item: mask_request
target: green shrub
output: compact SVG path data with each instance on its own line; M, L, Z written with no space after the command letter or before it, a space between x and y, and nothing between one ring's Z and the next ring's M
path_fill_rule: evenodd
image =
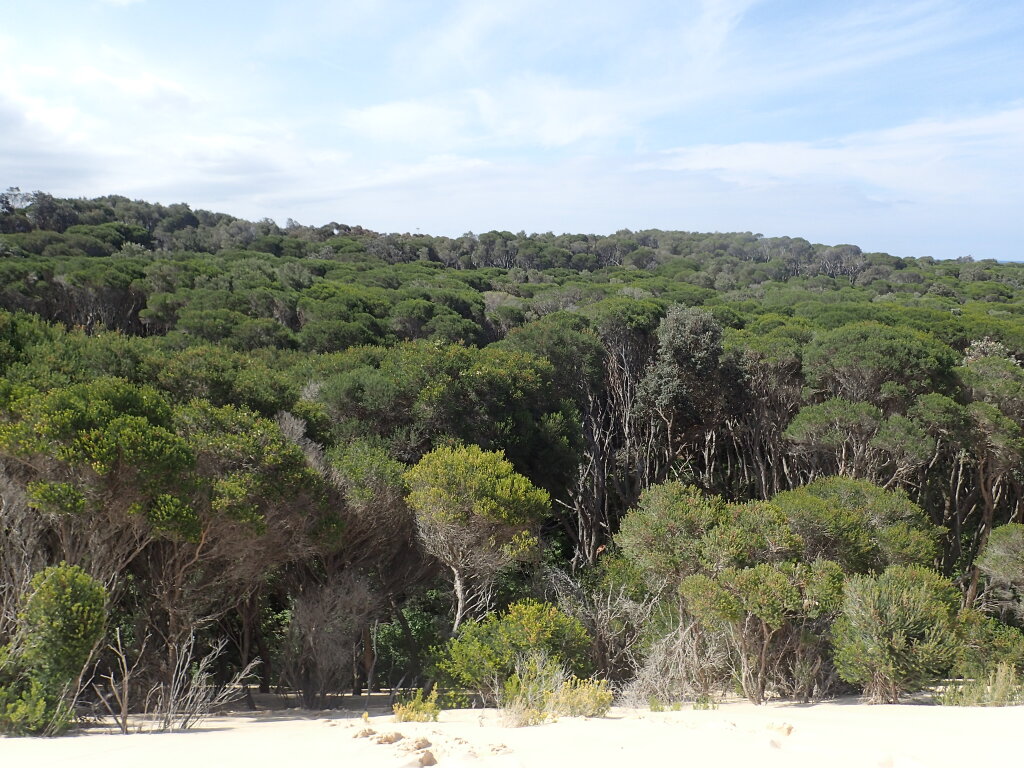
M418 689L412 698L396 703L393 707L396 722L437 722L441 707L437 704L438 692L436 688L426 698L422 689Z
M794 490L777 494L772 501L787 518L792 529L804 543L806 559L822 558L837 562L847 573L862 573L881 570L890 565L926 565L935 559L940 528L931 524L926 513L901 491L886 490L865 481L841 477L826 477Z
M585 679L569 677L555 693L551 706L552 710L558 715L585 717L604 717L611 707L613 700L613 694L606 680Z
M77 566L68 566L63 563L37 573L31 582L29 595L19 619L22 641L21 660L29 674L50 689L63 687L77 679L94 648L103 636L106 619L106 591L102 585Z
M552 717L551 704L555 691L560 690L566 679L566 672L562 666L542 652L536 652L519 658L512 673L504 682L502 689L497 697L497 703L505 723L513 727L520 727L538 725Z
M717 710L719 707L719 702L717 698L708 694L704 694L696 698L693 704L693 710Z
M646 489L636 507L625 516L615 540L625 557L650 583L675 585L694 573L715 572L725 567L747 567L759 562L786 559L800 552L801 542L789 529L785 516L772 504L761 502L728 505L720 496L707 495L694 486L686 486L675 480Z
M1024 632L1001 622L974 609L961 610L957 618L957 630L960 641L954 672L959 677L973 677L1001 663L1007 663L1019 672L1024 672Z
M843 611L833 628L836 667L841 677L848 682L862 686L864 693L871 702L897 703L901 694L921 688L935 681L953 665L962 645L956 631L956 614L959 598L952 584L935 572L920 566L892 566L877 576L853 576L848 579L844 588Z
M0 732L19 734L54 734L65 730L71 722L72 711L68 700L77 692L73 689L92 652L103 636L106 618L105 611L106 591L98 582L76 566L62 564L40 571L32 580L29 594L19 615L15 640L11 645L0 649Z
M65 731L71 723L73 712L69 706L51 692L46 691L39 680L23 680L6 687L0 687L0 733L15 735L54 735Z
M440 669L454 685L467 688L493 702L515 670L517 660L532 652L543 651L556 663L564 665L571 674L586 676L591 671L587 656L590 640L580 621L563 613L554 605L533 600L525 600L511 605L503 615L491 614L481 621L464 624L459 636L450 641L439 664Z
M728 568L714 575L696 574L684 580L678 589L689 611L705 633L719 633L732 652L733 673L743 694L753 703L761 704L771 690L808 699L825 684L819 680L826 668L827 648L816 639L826 633L841 604L842 574L838 565L830 561L820 560L808 565L801 563L759 564L751 568Z

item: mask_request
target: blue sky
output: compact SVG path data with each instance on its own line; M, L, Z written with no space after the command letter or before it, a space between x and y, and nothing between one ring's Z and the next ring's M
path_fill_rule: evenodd
M546 0L290 0L5 0L0 30L0 184L74 197L115 193L165 203L180 201L249 218L359 224L382 231L419 231L451 235L492 229L606 233L626 228L762 232L916 256L1024 259L1019 229L1024 205L1024 2L719 0Z

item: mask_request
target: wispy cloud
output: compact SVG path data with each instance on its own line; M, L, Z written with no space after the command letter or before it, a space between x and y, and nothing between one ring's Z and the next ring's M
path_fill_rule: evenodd
M1005 173L1010 170L1024 172L1024 107L1014 107L983 115L953 120L927 120L875 132L857 133L829 140L810 142L742 142L730 144L708 144L679 148L665 152L661 158L637 165L644 169L711 172L734 184L768 186L800 180L826 180L836 184L857 184L868 194L893 201L912 199L921 202L1003 194Z

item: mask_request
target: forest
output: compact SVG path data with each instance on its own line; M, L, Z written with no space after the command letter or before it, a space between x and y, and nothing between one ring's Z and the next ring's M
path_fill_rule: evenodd
M88 712L120 718L144 710L182 727L221 685L279 695L295 705L323 709L374 690L394 691L410 709L508 702L545 679L589 702L712 705L723 696L810 701L850 693L890 704L942 682L944 703L991 703L996 679L1011 704L1024 694L1024 264L905 257L761 234L622 230L607 236L496 231L452 237L371 232L358 226L279 224L117 196L72 200L9 188L0 205L0 732L55 734Z

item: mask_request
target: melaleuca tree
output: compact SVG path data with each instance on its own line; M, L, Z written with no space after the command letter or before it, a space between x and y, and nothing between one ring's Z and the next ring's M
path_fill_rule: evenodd
M657 330L658 352L637 387L638 407L637 418L655 428L645 445L637 445L631 460L640 466L646 466L644 482L648 484L661 480L681 457L686 445L705 432L713 431L723 417L722 408L724 401L724 376L721 365L722 347L722 329L710 313L703 310L676 306L669 309Z
M499 571L515 560L527 557L537 544L535 531L550 509L550 496L516 472L501 453L484 451L476 445L460 447L440 447L425 455L405 476L409 488L408 503L415 512L418 531L425 548L451 571L456 600L453 631L457 630L470 609L482 611L488 607L493 579Z
M777 460L791 450L782 434L802 403L801 348L811 334L808 326L770 313L739 330L727 329L722 342L727 367L740 373L742 385L730 387L726 394L726 404L730 417L725 421L723 435L733 447L732 454L737 459L728 464L729 472L723 472L711 467L708 472L719 486L728 481L730 490L766 498L793 484L793 463Z
M615 542L624 556L636 567L651 585L666 583L674 588L686 577L698 573L716 573L725 568L751 566L759 562L777 562L792 558L801 552L802 542L790 529L784 515L772 505L764 502L726 503L721 497L705 494L693 486L686 486L676 480L650 487L642 496L637 506L625 516Z
M993 597L1004 611L1015 615L1019 621L1024 615L1024 524L1016 523L1009 523L993 529L976 562L976 567L990 580L994 593Z
M392 348L362 348L344 353L326 380L318 397L336 421L336 439L347 440L374 434L382 438L390 453L400 461L412 464L447 436L476 444L487 450L501 450L514 466L553 493L567 484L574 462L571 413L554 390L552 366L545 361L519 351L492 347L477 349L455 344L402 343Z
M954 350L925 333L904 328L886 326L876 323L854 323L818 335L805 352L804 365L809 385L826 396L838 397L857 402L870 402L890 412L894 409L905 408L915 395L933 391L947 393L953 384Z
M868 482L839 477L818 479L796 490L776 494L771 503L780 510L792 530L802 540L805 559L821 558L835 561L848 573L878 572L891 565L933 565L938 552L937 544L941 529L930 522L925 512L901 491L889 491Z
M615 511L610 504L608 482L615 463L615 448L611 438L609 403L604 387L604 374L606 349L597 333L583 317L565 312L554 312L513 331L501 345L535 355L552 363L555 390L571 401L578 416L581 441L579 462L563 495L555 495L556 507L563 520L563 526L573 543L575 563L594 563L613 528Z
M109 378L42 393L25 390L11 397L0 431L0 448L7 473L24 487L30 504L45 518L60 559L86 568L111 585L159 532L183 532L194 524L180 496L181 478L191 472L196 457L184 440L174 432L172 408L156 390Z
M8 471L24 487L29 503L47 523L37 547L56 545L60 558L87 567L117 591L120 578L131 572L152 632L172 659L191 631L224 613L256 587L273 566L315 551L317 536L329 537L337 522L323 478L310 469L302 452L284 438L275 424L234 406L218 408L199 400L175 409L154 389L112 379L101 380L40 394L27 393L10 401L7 421L0 428L0 445Z

